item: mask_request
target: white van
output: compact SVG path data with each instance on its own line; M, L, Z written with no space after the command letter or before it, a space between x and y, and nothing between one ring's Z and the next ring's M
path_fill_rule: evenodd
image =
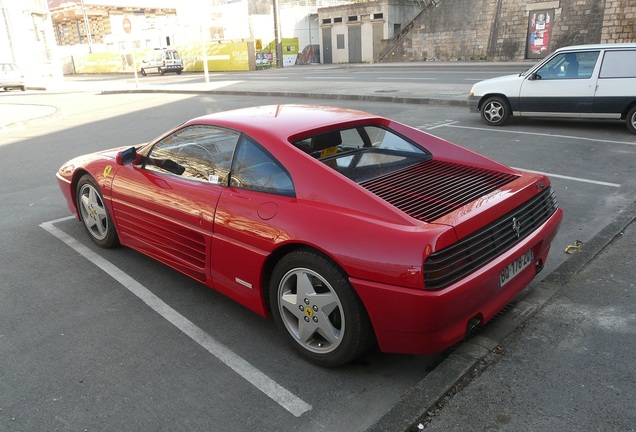
M163 48L165 49L155 49L151 59L147 59L142 61L140 72L143 76L154 72L163 75L168 72L174 72L180 75L183 70L183 62L177 50Z
M602 44L565 47L558 49L539 64L520 74L500 77L479 82L473 86L468 98L468 107L473 112L480 112L483 120L487 125L498 126L502 125L512 116L597 118L601 119L625 119L628 129L636 135L636 44Z

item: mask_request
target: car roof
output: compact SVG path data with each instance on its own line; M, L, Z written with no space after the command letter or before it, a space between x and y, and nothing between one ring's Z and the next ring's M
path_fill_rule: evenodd
M567 51L578 50L603 49L607 50L608 49L636 49L636 43L619 43L617 44L599 44L579 45L562 47L556 50L555 52Z
M305 135L318 133L322 130L327 130L354 124L366 123L389 124L389 120L369 113L343 108L314 105L283 104L277 105L260 106L240 109L207 115L190 120L187 124L212 124L242 131L252 136L272 136L284 141L300 139Z

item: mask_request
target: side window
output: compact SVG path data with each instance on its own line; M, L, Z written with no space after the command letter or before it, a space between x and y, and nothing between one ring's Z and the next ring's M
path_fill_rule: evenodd
M240 142L238 146L232 167L231 173L230 186L258 191L293 196L294 192L293 183L289 174L265 149L248 138L244 137Z
M632 51L611 51L605 53L599 77L602 78L636 78L636 50Z
M538 78L543 80L566 79L588 79L591 77L599 55L599 51L589 51L587 52L562 53L552 58L536 72Z
M154 145L147 156L145 165L146 169L180 176L188 179L222 185L227 185L232 157L240 135L237 131L205 125L193 125L185 127L166 137Z

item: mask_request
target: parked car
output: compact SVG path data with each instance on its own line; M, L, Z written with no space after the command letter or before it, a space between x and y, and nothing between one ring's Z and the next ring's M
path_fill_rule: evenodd
M25 84L24 75L17 66L13 63L0 63L0 88L4 88L4 90L8 90L13 88L17 88L23 91L26 89Z
M520 74L500 77L479 82L473 86L468 98L469 109L474 112L480 112L483 120L487 125L498 126L503 125L511 116L566 117L609 119L620 119L625 121L629 130L636 135L636 44L603 44L565 47L558 49L539 64Z
M293 346L306 357L323 366L338 366L355 358L376 342L383 352L422 354L441 351L462 340L475 327L486 323L532 281L543 267L563 216L546 175L520 171L398 122L363 112L339 108L298 105L276 105L223 112L192 119L147 144L114 149L75 158L58 169L57 180L71 212L81 220L89 237L100 247L127 246L156 259L230 297L263 316L272 316Z
M152 58L144 60L142 62L140 72L144 77L149 73L159 73L161 76L168 72L174 72L179 75L183 72L183 62L177 50L171 49L155 49Z

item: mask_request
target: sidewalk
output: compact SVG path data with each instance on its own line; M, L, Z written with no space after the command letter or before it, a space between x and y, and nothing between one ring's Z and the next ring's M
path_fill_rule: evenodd
M538 312L502 344L500 349L483 359L489 366L473 380L439 410L434 410L425 431L484 430L526 431L636 431L636 272L636 223L631 223L615 239L567 282ZM557 282L547 279L538 289Z

